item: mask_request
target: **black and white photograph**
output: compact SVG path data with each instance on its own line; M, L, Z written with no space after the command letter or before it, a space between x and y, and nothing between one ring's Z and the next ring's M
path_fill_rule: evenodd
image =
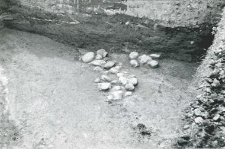
M162 149L185 149L210 148L225 149L225 0L0 0L0 149Z

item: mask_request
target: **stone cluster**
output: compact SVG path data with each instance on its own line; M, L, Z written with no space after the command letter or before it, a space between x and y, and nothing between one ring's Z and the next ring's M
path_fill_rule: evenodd
M137 67L145 65L151 66L149 67L153 68L157 68L159 66L159 62L156 60L154 59L158 59L160 58L160 54L154 54L148 55L144 54L140 56L139 57L139 53L137 52L132 52L129 54L130 64L133 67Z
M97 53L91 52L89 52L83 55L81 58L82 61L91 65L95 66L94 71L100 72L101 76L100 77L95 79L94 82L96 83L99 90L108 92L108 95L106 101L110 102L116 100L121 100L125 97L130 96L132 95L135 89L138 84L138 80L136 76L135 75L131 75L126 72L122 70L122 64L112 60L108 57L108 54L106 50L102 49L101 49L96 52Z

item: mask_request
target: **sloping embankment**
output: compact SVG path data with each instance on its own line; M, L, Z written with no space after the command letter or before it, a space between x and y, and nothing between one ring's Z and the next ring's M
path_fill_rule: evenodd
M187 144L197 147L225 147L225 8L222 14L222 18L216 30L215 40L214 40L213 44L209 49L207 55L205 59L199 68L197 73L196 80L199 92L199 94L196 99L191 105L191 106L187 111L187 120L189 124L184 127L185 131L188 135L186 135L179 140L178 144L182 145Z

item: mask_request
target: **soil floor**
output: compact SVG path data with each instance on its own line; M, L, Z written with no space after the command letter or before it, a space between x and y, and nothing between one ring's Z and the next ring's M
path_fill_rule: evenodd
M7 78L8 82L4 84L8 91L7 93L8 105L10 113L9 118L14 121L19 131L19 135L15 143L10 143L4 148L23 149L145 149L162 147L169 148L174 144L176 138L180 136L182 132L182 126L183 110L193 98L195 96L190 86L198 64L174 61L165 59L160 61L160 67L156 69L151 69L146 67L132 68L129 63L127 54L113 53L108 54L112 59L123 63L123 69L128 72L137 76L139 83L137 88L132 96L111 104L105 101L107 93L100 92L94 82L95 78L99 77L101 73L93 71L93 67L78 60L80 53L76 48L56 42L43 36L9 29L4 29L0 31L0 64L5 73L0 76ZM145 135L140 133L137 129L137 124L144 124L150 133Z

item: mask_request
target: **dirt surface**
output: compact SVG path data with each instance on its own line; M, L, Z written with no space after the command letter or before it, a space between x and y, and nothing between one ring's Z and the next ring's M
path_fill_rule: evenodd
M180 136L182 131L182 111L193 98L194 95L189 87L197 65L192 63L179 62L171 60L160 60L160 68L156 69L152 69L144 67L140 68L132 68L129 66L128 57L122 54L110 54L111 58L123 63L124 71L135 74L139 80L139 85L133 96L111 104L105 102L107 94L99 91L93 80L101 74L94 71L92 67L77 60L80 53L73 47L58 43L48 38L42 36L8 29L0 30L0 51L1 59L0 63L5 71L5 75L8 79L7 89L9 90L8 95L10 115L10 119L15 121L16 125L20 131L20 136L16 141L16 145L9 142L7 148L24 149L94 149L138 149L162 147L171 147L174 143L176 138ZM140 133L140 127L144 127L148 130L147 134Z

